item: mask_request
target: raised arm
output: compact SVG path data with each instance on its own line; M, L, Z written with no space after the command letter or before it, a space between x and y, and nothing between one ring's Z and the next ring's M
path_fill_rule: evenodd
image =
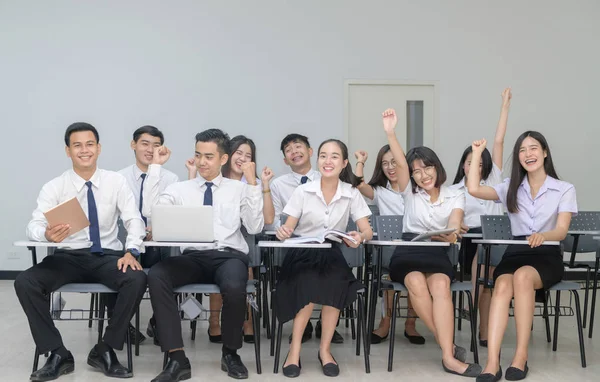
M501 171L503 167L503 160L504 140L506 132L510 103L512 97L511 88L506 88L502 94L502 104L500 116L496 130L496 131L492 153L492 159L494 163Z
M363 178L362 182L356 187L361 193L361 194L369 199L374 200L374 192L373 187L366 183L364 179L364 166L366 161L368 157L368 153L364 150L360 150L355 152L355 156L357 160L355 172L356 176Z
M486 145L486 139L481 139L483 140L474 141L472 145L472 155L471 164L467 178L467 187L469 194L477 198L485 200L498 200L499 198L495 189L489 186L481 185L481 178L480 169L481 157Z
M275 215L275 211L269 183L274 176L273 171L269 167L265 166L262 171L261 175L261 179L263 198L263 208L264 224L269 225L273 224Z
M397 164L399 177L399 182L400 191L403 192L409 184L410 180L409 164L407 163L405 154L395 134L395 128L397 124L397 117L394 109L388 109L382 113L383 119L383 126L386 133L392 154Z

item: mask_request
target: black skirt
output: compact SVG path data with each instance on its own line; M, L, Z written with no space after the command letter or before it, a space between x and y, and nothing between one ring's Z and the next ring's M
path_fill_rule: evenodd
M506 250L503 257L494 272L494 282L500 276L504 274L513 274L520 268L524 266L531 266L539 273L543 286L542 290L545 291L562 280L564 273L564 268L562 254L561 250L559 246L540 246L532 249L529 245L511 245ZM523 238L519 237L514 239L522 240Z
M392 256L390 263L390 277L392 281L404 283L404 278L411 272L431 273L432 274L439 273L446 274L452 280L454 280L454 269L448 256L448 247L410 247L398 246ZM406 241L410 240L416 236L416 234L408 233L403 233L402 239Z
M276 314L279 321L286 322L294 318L299 311L310 303L334 307L341 310L353 303L357 297L357 292L364 287L354 276L343 255L340 248L334 243L332 248L322 249L309 249L295 248L288 251L282 265L279 278L274 296L276 305Z

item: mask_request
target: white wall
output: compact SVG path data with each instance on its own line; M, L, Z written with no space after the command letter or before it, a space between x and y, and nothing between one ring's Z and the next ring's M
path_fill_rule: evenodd
M452 175L461 153L471 140L484 136L491 139L498 115L501 89L511 84L514 96L507 137L507 155L516 137L527 128L541 130L550 142L560 175L577 186L580 209L600 209L594 188L598 185L599 158L593 154L600 137L595 111L600 103L599 2L595 1L422 1L190 1L51 1L4 0L0 2L0 125L3 136L0 176L3 181L1 194L0 269L24 269L31 263L27 251L11 247L14 240L22 238L41 185L71 165L63 150L62 135L67 125L77 120L87 121L99 128L103 145L101 167L117 170L133 161L128 146L132 131L143 124L154 124L163 130L174 153L169 168L184 176L183 159L192 155L195 132L215 126L234 134L245 133L257 142L259 165L269 164L280 174L285 171L277 148L283 135L296 130L309 136L315 146L326 137L343 136L344 79L398 79L439 81L439 144L435 148ZM8 259L8 252L17 252L22 259Z

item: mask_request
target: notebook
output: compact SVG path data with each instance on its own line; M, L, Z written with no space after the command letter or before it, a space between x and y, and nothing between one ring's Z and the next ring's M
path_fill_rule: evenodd
M44 213L50 227L51 227L61 224L66 224L70 225L69 236L70 236L82 230L90 225L90 223L79 202L75 196L73 198L61 203Z

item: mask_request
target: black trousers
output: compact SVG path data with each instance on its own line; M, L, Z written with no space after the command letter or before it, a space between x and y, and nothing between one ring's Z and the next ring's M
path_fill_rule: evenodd
M50 315L50 293L69 283L100 283L119 292L112 317L109 319L103 339L105 343L117 350L123 349L124 342L128 325L140 302L146 289L146 274L141 271L134 271L128 268L125 273L117 269L117 261L123 253L104 249L104 256L92 255L89 249L77 250L65 250L59 249L52 255L48 256L40 263L19 274L15 281L15 289L19 300L28 319L32 335L37 347L41 353L48 352L63 346L62 338Z
M171 247L147 247L144 253L142 253L138 259L143 268L150 268L162 260L170 256L171 251ZM108 317L111 317L114 310L117 298L116 294L104 294L103 297L104 302L107 309L107 313Z
M185 251L182 256L170 257L153 266L149 272L148 279L151 301L156 320L157 329L161 347L163 352L184 347L181 329L181 321L176 300L174 298L174 288L194 283L203 283L218 284L223 298L221 322L223 346L236 350L242 347L242 330L246 312L246 287L248 279L248 256L238 251L212 251Z

